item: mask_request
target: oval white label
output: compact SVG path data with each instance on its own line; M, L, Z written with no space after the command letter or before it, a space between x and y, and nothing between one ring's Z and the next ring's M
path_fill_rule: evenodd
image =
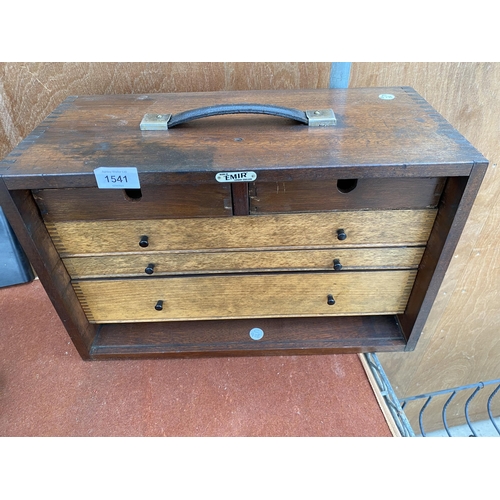
M379 95L379 98L383 100L391 100L395 98L395 96L391 94L383 94Z
M250 171L243 172L223 172L217 173L215 177L218 182L248 182L256 180L257 176L256 172Z

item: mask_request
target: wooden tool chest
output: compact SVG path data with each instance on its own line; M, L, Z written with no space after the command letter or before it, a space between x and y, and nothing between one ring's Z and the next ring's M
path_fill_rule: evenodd
M263 91L69 97L0 163L0 203L82 358L321 353L414 350L489 163L422 98L410 87L334 90ZM30 314L28 304L20 314Z

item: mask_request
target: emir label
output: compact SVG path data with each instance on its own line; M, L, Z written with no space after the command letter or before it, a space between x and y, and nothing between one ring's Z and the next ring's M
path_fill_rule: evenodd
M217 173L215 177L218 182L250 182L256 180L257 176L256 172L250 171L243 172L221 172Z
M101 189L140 189L140 183L137 168L133 167L101 167L94 169L94 172L98 187Z

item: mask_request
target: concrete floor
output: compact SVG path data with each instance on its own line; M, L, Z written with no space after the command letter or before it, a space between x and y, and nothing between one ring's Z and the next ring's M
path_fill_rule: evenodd
M77 354L39 281L0 289L0 436L391 436L390 432L357 355L345 355L188 359L132 360L85 362Z

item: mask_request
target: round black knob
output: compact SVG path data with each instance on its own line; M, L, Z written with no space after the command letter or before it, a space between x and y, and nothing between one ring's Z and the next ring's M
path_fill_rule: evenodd
M338 240L344 240L348 237L347 236L344 229L338 229L337 232L337 236Z
M335 304L335 300L333 296L334 295L329 294L327 298L327 304L329 305L333 305Z
M145 273L149 275L153 274L155 265L152 263L150 263L145 269Z
M141 238L139 242L139 246L143 248L144 248L148 247L149 243L148 240L148 236L141 236Z
M339 259L334 259L333 262L333 266L335 271L340 271L342 268L343 267Z
M160 311L163 309L163 302L162 300L158 300L155 306L155 310Z

